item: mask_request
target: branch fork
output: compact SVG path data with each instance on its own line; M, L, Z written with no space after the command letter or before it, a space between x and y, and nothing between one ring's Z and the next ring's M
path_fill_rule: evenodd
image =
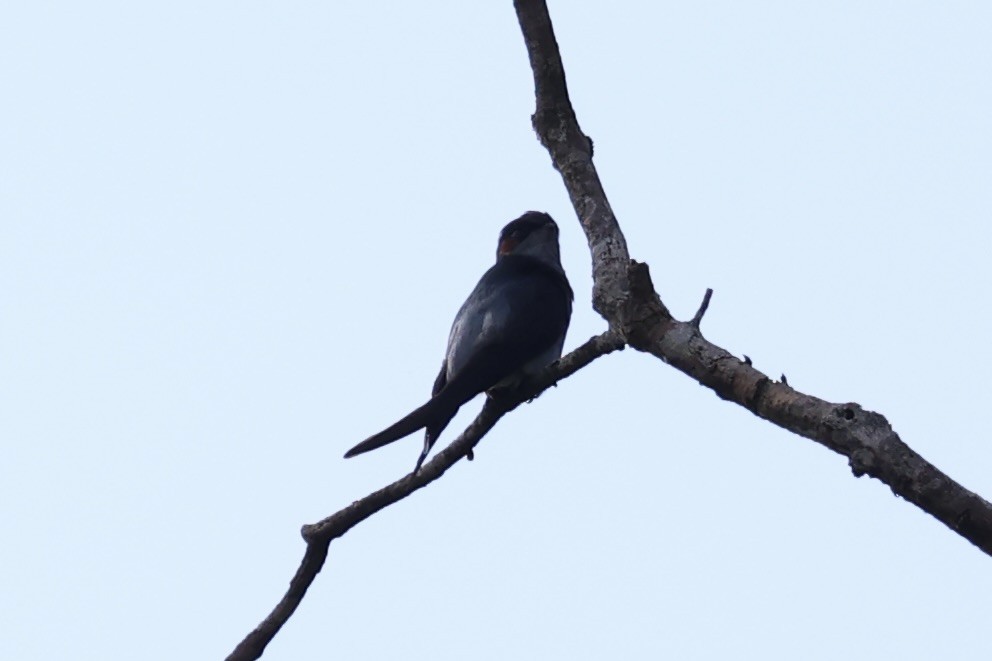
M457 439L421 468L318 522L302 527L307 550L286 594L267 617L234 650L227 661L257 659L297 607L325 562L331 541L380 510L435 481L463 457L470 457L475 446L502 416L598 358L629 345L675 367L727 401L734 402L758 416L847 457L852 473L876 478L890 486L894 493L919 507L992 556L992 504L958 484L905 445L882 416L852 403L834 404L790 388L784 374L778 383L754 368L748 355L742 360L706 340L699 330L713 292L708 288L697 311L688 322L675 321L654 289L647 265L630 259L627 245L592 162L592 142L579 128L568 94L561 57L544 0L515 0L514 4L527 49L535 85L536 109L531 122L561 176L585 234L593 260L593 308L607 320L610 330L589 340L508 398L487 399L482 411Z

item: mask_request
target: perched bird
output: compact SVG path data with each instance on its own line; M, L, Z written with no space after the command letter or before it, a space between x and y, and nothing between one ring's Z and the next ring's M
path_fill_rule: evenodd
M560 358L572 308L573 293L560 262L557 225L547 213L530 211L506 225L500 233L495 264L484 274L457 313L450 331L446 354L432 390L431 399L389 427L358 444L345 454L347 458L373 450L400 439L422 428L426 429L423 449L413 472L418 471L438 437L462 405L481 393L514 386Z

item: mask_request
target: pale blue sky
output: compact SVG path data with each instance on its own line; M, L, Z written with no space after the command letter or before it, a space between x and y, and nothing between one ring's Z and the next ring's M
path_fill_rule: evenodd
M530 129L533 85L511 3L52 2L7 3L0 18L0 517L0 659L221 659L280 597L304 550L297 530L409 471L419 450L419 438L346 462L343 451L420 403L430 390L454 311L491 261L499 227L528 208L549 211L562 225L563 260L578 297L567 349L605 328L589 307L589 256L560 181ZM986 428L992 323L988 310L992 158L992 6L985 2L788 2L629 3L555 2L551 7L581 125L595 141L597 165L635 257L648 263L663 299L680 318L691 316L707 286L716 291L703 327L707 337L805 392L881 411L910 445L969 488L992 498L992 452ZM325 570L265 659L862 659L987 658L992 565L986 556L874 480L852 478L844 459L754 418L656 360L628 351L601 360L500 423L468 463L333 543ZM441 439L450 441L479 406L474 402Z

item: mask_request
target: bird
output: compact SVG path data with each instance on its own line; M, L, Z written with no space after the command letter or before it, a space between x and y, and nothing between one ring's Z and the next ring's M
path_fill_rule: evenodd
M574 295L561 263L558 226L548 213L529 211L507 224L499 234L495 262L483 275L456 314L450 330L446 351L429 400L393 424L351 448L343 457L348 458L371 451L401 439L421 429L425 429L423 448L413 472L418 472L435 442L462 405L484 392L491 395L503 389L512 389L560 358L571 316Z

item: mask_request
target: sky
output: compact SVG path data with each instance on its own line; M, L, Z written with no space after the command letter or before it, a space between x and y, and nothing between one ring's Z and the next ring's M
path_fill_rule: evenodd
M279 600L305 549L298 530L407 473L421 448L417 436L347 462L342 452L427 399L455 312L493 258L499 228L528 209L546 210L560 222L563 262L577 296L566 351L606 328L590 306L590 257L562 184L530 128L534 88L511 2L41 2L5 5L0 20L0 512L0 659L213 659L225 657ZM716 290L702 327L707 338L805 393L882 412L908 444L964 486L992 498L992 448L980 420L988 406L992 148L992 6L985 2L575 2L550 4L580 124L596 143L595 161L634 258L648 263L661 298L679 319L691 318L707 286ZM771 659L987 659L992 566L987 556L875 480L853 478L844 458L754 417L657 360L629 349L599 360L501 421L477 448L476 458L338 539L299 611L269 647L265 659ZM453 440L481 403L466 406L439 442Z

